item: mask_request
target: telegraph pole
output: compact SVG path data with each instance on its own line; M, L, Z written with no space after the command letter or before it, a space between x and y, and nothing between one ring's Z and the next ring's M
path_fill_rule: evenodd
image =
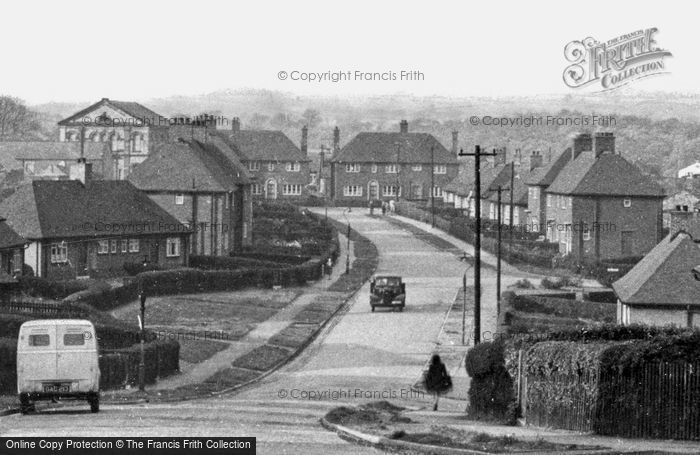
M475 232L474 258L475 256L474 269L474 345L479 344L481 336L481 325L480 320L481 314L481 305L480 301L481 293L480 273L481 225L481 205L480 200L481 196L480 187L481 183L480 176L480 158L483 156L496 156L495 152L488 153L483 153L480 146L476 144L474 153L465 153L461 149L458 156L474 156L474 164L475 178L474 182L475 190L474 196L476 221Z
M511 166L510 187L510 201L509 232L509 251L512 251L513 234L514 220L514 180L515 174L514 161L511 161L510 166Z
M498 227L497 234L497 278L496 282L497 306L497 318L500 313L501 293L501 263L502 223L502 187L499 185L497 189L497 207L498 211L497 218L497 223Z
M434 166L435 168L434 159L434 148L435 147L431 146L431 214L432 224L433 229L435 226L435 193L434 172Z
M401 166L400 161L400 148L401 146L399 142L397 142L396 165L396 199L397 203L399 201L400 189L400 170Z

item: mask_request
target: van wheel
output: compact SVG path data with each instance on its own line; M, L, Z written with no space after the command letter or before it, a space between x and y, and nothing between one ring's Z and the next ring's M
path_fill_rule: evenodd
M20 398L20 410L22 414L27 414L31 412L35 409L34 405L26 394L21 394L19 398Z
M99 412L99 396L95 396L88 399L88 403L90 404L90 408L92 413L96 413Z

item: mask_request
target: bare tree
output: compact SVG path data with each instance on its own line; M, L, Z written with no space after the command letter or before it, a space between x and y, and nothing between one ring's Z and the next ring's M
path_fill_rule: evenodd
M35 113L26 107L23 101L17 98L6 96L0 96L0 140L16 139L26 135L31 132L35 131L38 127L38 122Z
M322 119L319 111L315 109L307 108L302 115L302 118L304 122L311 130L320 124Z

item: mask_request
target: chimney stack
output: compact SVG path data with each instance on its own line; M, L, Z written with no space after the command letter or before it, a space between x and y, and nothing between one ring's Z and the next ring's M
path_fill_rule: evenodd
M168 137L171 142L176 142L179 138L188 139L193 139L201 142L206 143L208 138L207 129L207 121L197 117L194 121L191 118L183 116L178 116L171 119L168 131Z
M593 149L595 153L595 157L598 158L602 154L607 152L615 154L615 138L613 132L599 132L595 134Z
M507 152L506 147L502 147L500 148L494 148L493 150L496 154L494 157L494 167L502 164L506 164L507 160Z
M333 134L333 154L335 154L340 151L340 131L338 126L337 125L334 129Z
M576 159L580 154L581 152L593 150L593 141L592 137L590 133L580 133L573 139L572 152L572 161Z
M69 172L69 176L70 180L79 180L84 186L92 177L92 163L88 163L84 157L80 157L74 165L70 166Z
M400 125L400 133L408 133L408 124L407 120L401 120Z
M458 156L459 151L458 142L458 131L453 131L452 134L452 153L455 157Z
M543 156L542 156L540 151L533 151L529 159L529 168L531 172L534 168L542 167L543 163Z
M232 126L232 132L236 133L240 132L240 118L238 117L234 117L231 122Z
M305 124L302 128L301 133L302 131L301 138L301 144L300 148L303 155L307 156L308 154L308 128Z

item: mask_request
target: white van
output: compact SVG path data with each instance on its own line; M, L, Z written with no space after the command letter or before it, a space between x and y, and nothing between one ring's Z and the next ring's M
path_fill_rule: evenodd
M100 373L98 359L98 346L95 329L92 323L86 320L56 320L29 320L20 327L17 351L17 384L22 413L28 413L33 407L33 402L37 400L50 400L59 398L84 399L88 401L92 412L99 412L99 389Z

